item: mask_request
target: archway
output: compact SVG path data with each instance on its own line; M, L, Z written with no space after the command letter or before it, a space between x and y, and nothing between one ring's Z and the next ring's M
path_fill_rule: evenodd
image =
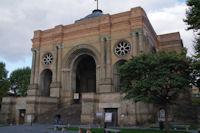
M50 96L50 85L52 81L52 71L48 69L44 69L46 70L43 70L40 76L40 84L41 92L41 96L47 96L45 97Z
M125 60L119 60L119 61L115 63L113 71L113 75L114 89L115 92L119 92L120 90L120 81L121 83L120 72L119 67L125 63L127 61Z
M98 87L100 76L100 66L99 68L100 62L100 54L98 50L94 47L90 45L85 44L81 44L74 47L64 56L62 66L63 71L62 72L63 77L62 80L62 87L66 90L70 90L65 92L67 93L60 94L64 96L68 95L69 98L70 96L70 100L68 104L70 104L74 103L74 100L76 97L78 95L73 93L79 92L76 86L80 86L79 88L81 89L81 85L80 85L76 82L77 72L78 65L82 63L79 62L85 58L83 57L87 56L91 58L92 62L94 62L95 66L95 71L96 77L94 77L95 81L95 91L93 92L97 92L98 91ZM79 102L81 98L82 97L79 97Z
M95 61L92 56L88 55L84 54L86 55L82 55L79 57L78 58L75 63L77 65L73 66L75 67L75 76L76 76L75 80L76 80L75 84L76 88L75 89L75 93L79 94L79 98L76 101L76 103L80 103L81 97L81 93L96 92L96 65Z

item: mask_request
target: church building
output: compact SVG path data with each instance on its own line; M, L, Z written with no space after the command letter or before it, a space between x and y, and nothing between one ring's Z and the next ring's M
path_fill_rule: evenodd
M101 124L105 121L106 113L111 115L111 120L107 123L111 126L116 126L135 125L138 123L145 123L152 119L157 110L151 104L135 103L131 100L123 100L124 95L120 93L120 78L118 66L122 65L133 56L137 56L143 53L150 52L154 53L157 51L170 51L174 50L180 53L183 46L182 41L178 32L159 35L156 34L144 10L140 7L136 7L124 12L112 15L108 14L104 14L101 10L97 9L87 16L81 19L77 20L72 24L68 25L57 25L51 29L34 31L34 35L32 41L32 66L30 83L27 96L18 98L10 97L3 98L1 114L2 121L9 123L23 123L38 122L44 118L46 114L53 115L47 117L54 117L57 113L61 113L61 119L65 120L65 116L64 112L69 113L78 112L75 116L81 124ZM67 119L68 122L73 119L69 115Z

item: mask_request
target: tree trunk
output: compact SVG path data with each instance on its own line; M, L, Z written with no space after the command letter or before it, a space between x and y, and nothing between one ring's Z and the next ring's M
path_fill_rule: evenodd
M17 92L15 88L14 91L14 96L17 97Z
M168 115L168 104L166 104L165 109L165 133L169 133L169 128Z

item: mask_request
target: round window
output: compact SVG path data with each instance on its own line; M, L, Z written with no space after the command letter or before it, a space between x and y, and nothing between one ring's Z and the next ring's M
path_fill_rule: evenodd
M44 55L43 58L43 64L46 65L50 65L53 61L53 55L50 53L48 53Z
M129 53L130 51L130 45L128 41L126 41L122 40L124 41L120 41L115 45L114 52L117 56L123 56Z

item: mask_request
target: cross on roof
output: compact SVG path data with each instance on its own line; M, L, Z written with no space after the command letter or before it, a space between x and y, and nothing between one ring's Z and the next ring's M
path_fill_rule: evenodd
M94 0L97 2L97 11L98 9L98 0Z

